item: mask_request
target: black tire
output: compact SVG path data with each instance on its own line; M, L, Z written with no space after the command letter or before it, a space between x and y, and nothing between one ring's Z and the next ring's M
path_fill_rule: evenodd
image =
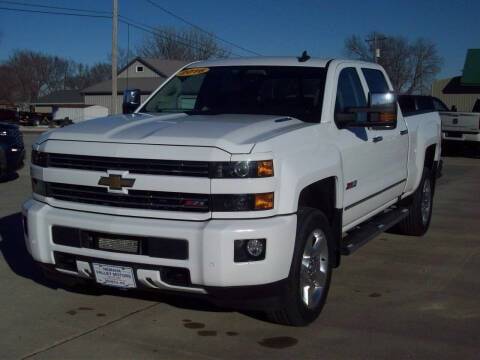
M331 279L332 265L334 257L332 252L333 237L327 217L320 211L312 208L300 208L297 217L297 228L294 253L288 280L287 291L283 298L284 307L267 313L269 320L276 323L293 326L303 326L307 325L316 319L319 315L326 301ZM315 301L309 308L302 299L301 288L301 279L302 269L305 270L302 260L306 249L307 241L315 243L315 239L312 236L318 229L321 230L325 243L326 249L323 254L327 253L326 260L322 254L318 256L319 261L318 265L324 269L323 277L324 281L319 297L316 297Z
M416 236L423 236L429 228L432 214L434 187L434 179L430 169L424 167L421 181L417 189L409 201L408 210L409 208L409 215L395 227L395 232L403 235ZM426 196L429 196L429 207L428 216L425 217L422 211L422 204L426 205ZM430 190L428 194L424 193L425 186L429 186Z

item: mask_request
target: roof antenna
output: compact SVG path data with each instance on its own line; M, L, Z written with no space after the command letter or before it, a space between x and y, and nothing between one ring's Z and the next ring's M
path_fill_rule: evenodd
M299 62L304 62L308 61L311 57L308 55L306 49L299 58L298 56L297 58Z

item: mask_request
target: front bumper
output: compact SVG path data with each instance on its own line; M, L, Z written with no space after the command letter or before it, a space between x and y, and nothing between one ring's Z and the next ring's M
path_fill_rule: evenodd
M85 276L80 264L96 262L129 266L133 268L138 284L144 287L211 295L224 294L226 290L240 290L245 287L253 289L261 287L274 288L288 277L293 253L296 228L296 215L280 216L261 219L234 220L184 221L105 215L56 208L30 198L23 206L24 221L26 226L26 246L35 261L56 268L55 253L67 254L76 258L79 268L70 275ZM187 240L189 249L188 259L184 260L157 258L146 256L112 252L87 248L78 248L55 244L52 239L52 229L55 225L114 234L135 236L158 237ZM264 260L239 263L234 263L234 240L266 238L266 255ZM164 267L189 269L191 286L178 286L165 283L161 276L161 271ZM145 274L154 278L155 282L145 281Z

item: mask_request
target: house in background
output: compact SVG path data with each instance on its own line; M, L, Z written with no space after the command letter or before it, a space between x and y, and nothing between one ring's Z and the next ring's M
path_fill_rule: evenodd
M51 114L53 120L62 120L67 118L75 122L79 122L108 115L108 108L100 106L85 105L83 96L78 90L61 90L40 98L32 104L34 108L34 112L47 115Z
M137 57L119 71L117 80L118 94L116 113L122 113L123 92L127 89L137 89L141 90L141 98L142 102L168 78L188 62L175 60L167 60L152 58L143 58ZM106 80L82 90L84 101L86 105L95 105L104 107L110 109L112 98L112 80Z
M480 49L469 49L467 54L462 76L458 76L450 78L435 81L432 86L432 95L440 99L449 107L455 106L458 111L471 112L471 111L480 112Z

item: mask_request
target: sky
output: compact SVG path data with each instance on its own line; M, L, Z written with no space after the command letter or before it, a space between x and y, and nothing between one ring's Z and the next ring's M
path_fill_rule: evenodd
M264 55L279 56L298 56L305 49L314 57L344 57L344 39L353 34L365 37L370 31L377 31L392 35L400 35L412 40L421 37L435 42L444 61L439 78L460 75L464 64L466 49L471 48L480 48L480 0L383 0L332 0L328 1L314 0L244 0L240 1L218 0L185 0L179 1L153 0L162 6L220 37ZM1 8L26 8L0 1L0 61L7 59L15 49L30 49L69 58L76 61L90 64L106 61L111 49L111 19L46 15L11 12ZM119 14L150 26L187 26L176 19L154 7L146 0L119 0ZM16 2L87 9L111 12L112 0L17 0ZM147 34L138 29L130 28L130 48L135 49ZM127 25L119 24L119 47L128 48ZM248 55L240 50L230 47L233 52L243 55Z

